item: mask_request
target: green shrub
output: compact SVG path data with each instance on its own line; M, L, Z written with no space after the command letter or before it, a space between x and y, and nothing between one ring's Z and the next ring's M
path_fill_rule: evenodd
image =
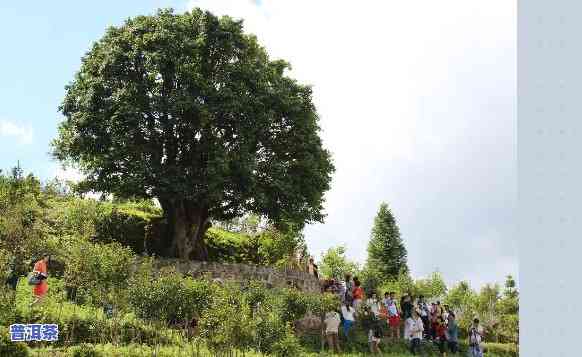
M308 308L308 299L306 294L295 289L288 288L279 290L277 295L274 295L274 304L282 320L286 323L292 323L306 315Z
M14 321L19 322L25 321L29 323L56 323L59 327L59 340L50 344L56 346L84 343L96 343L111 342L125 344L131 343L150 344L168 344L172 342L167 329L159 327L159 323L151 323L140 320L131 314L123 314L118 318L108 319L100 308L87 305L78 305L65 300L59 279L49 278L49 292L43 303L32 309L27 306L31 302L30 287L26 285L25 279L21 280L18 288L16 300L15 317Z
M150 216L148 213L138 211L134 209L130 210L125 210L112 204L95 222L95 234L94 239L96 242L105 243L118 242L124 246L130 248L135 254L142 254L145 249L145 244L144 239L147 225L149 224Z
M72 357L103 357L105 356L92 345L90 344L80 344L82 345L72 347L69 351L69 355Z
M303 349L298 340L296 336L294 335L290 325L287 324L283 337L274 343L272 349L272 355L279 357L290 357L299 356L303 354Z
M16 343L11 341L8 330L4 328L0 327L0 356L21 357L29 357L30 353L29 349L26 344L22 343Z
M11 255L7 250L0 248L0 282L3 284L9 276L11 272L10 262L11 258Z
M131 248L137 254L141 254L144 250L144 241L147 227L151 219L156 218L161 214L161 210L154 206L152 202L148 201L126 202L122 203L102 202L91 199L85 199L69 197L67 199L54 202L48 213L48 220L56 236L74 236L100 243L118 242L124 246Z
M0 324L1 324L6 326L19 321L18 319L19 315L16 309L16 296L15 292L10 289L7 289L3 286L0 290Z
M185 277L173 270L162 270L159 276L153 277L147 273L148 267L142 267L142 275L137 274L135 279L133 279L129 288L129 301L137 316L146 319L154 319L170 323L174 323L188 321L197 314L199 315L209 305L209 301L212 295L211 283L201 280L195 280L190 277Z
M517 348L515 344L503 343L485 343L485 352L491 354L500 356L504 356L517 357L518 355Z
M268 289L263 282L259 281L250 281L247 285L243 287L244 293L248 302L251 307L255 307L265 302L268 298L270 293Z
M98 244L83 241L79 241L70 248L64 275L65 287L76 290L76 297L78 302L91 302L100 306L112 303L115 299L118 303L125 292L134 262L134 257L131 251L118 243Z
M339 297L335 294L319 294L305 294L304 298L306 302L307 307L309 311L318 316L323 316L327 312L339 309L341 303Z
M208 256L209 260L219 262L242 263L246 262L249 263L257 263L246 261L243 257L243 248L249 239L249 236L239 233L234 233L215 228L210 228L206 233L205 241L208 251Z
M56 233L60 235L68 235L80 237L86 239L90 239L95 236L95 223L104 213L103 205L99 202L93 199L85 199L71 197L67 200L55 203L50 219L53 221L53 226L56 230Z
M200 320L200 334L204 338L209 349L215 352L222 352L237 349L245 351L251 348L255 339L256 329L256 322L253 318L249 304L244 295L240 295L238 287L232 286L217 288L210 305L204 312Z
M286 325L282 320L280 314L271 309L262 307L255 317L256 335L254 345L254 349L264 353L272 353L274 348L275 344L283 340L286 336L287 331L286 329Z

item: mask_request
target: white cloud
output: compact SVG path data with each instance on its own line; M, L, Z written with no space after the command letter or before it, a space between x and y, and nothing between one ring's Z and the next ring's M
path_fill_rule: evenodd
M23 144L31 144L33 141L33 130L30 124L21 124L2 119L0 119L0 137L14 137L19 142Z
M466 245L467 237L474 237L480 247L507 241L513 247L515 238L506 221L512 219L515 181L516 1L498 0L464 1L459 0L386 2L368 0L358 1L262 0L189 0L189 8L197 6L219 15L245 19L245 30L255 34L272 57L288 60L293 68L291 76L314 87L314 100L320 116L324 144L333 154L337 170L325 205L328 216L325 224L306 228L306 237L312 253L317 257L331 245L347 244L349 257L363 262L372 221L381 200L387 201L396 213L409 255L409 262L415 276L424 276L438 266L446 277L467 277L478 286L485 281L502 281L506 273L517 274L517 249L485 249L486 255L458 259L439 248L444 240L450 241L450 252ZM495 241L486 232L498 226L499 231ZM505 263L495 265L498 258ZM435 250L444 255L435 256Z
M64 167L60 165L55 168L54 176L59 180L67 182L77 183L81 181L85 176L77 169L70 167ZM86 198L89 198L97 200L100 200L103 194L99 192L91 192L93 191L85 193L83 196Z
M76 183L82 180L84 176L80 171L74 168L68 167L64 167L60 165L56 167L54 176L58 179L64 181L70 181Z

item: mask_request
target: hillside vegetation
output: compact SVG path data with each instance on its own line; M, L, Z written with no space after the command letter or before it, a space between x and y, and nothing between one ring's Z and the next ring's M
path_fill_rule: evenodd
M299 334L295 323L309 312L317 316L338 306L337 296L330 294L307 294L291 289L268 289L259 282L250 281L241 285L223 284L186 277L170 268L157 272L152 268L154 259L162 252L164 219L159 208L151 201L100 201L75 195L67 185L56 181L43 184L33 175L25 176L19 168L8 174L0 174L0 270L2 281L14 274L20 276L16 292L3 285L0 291L0 356L151 356L155 350L157 356L214 355L234 352L254 357L257 353L280 356L314 355L322 348L317 330ZM241 221L217 222L206 234L210 260L274 266L289 266L298 253L307 254L301 234L263 224L253 217L247 217ZM37 342L26 345L10 343L7 328L11 323L57 323L61 332L57 343ZM31 264L44 252L49 252L52 258L49 268L49 294L41 305L29 307L32 297L25 276L31 269ZM436 289L434 297L440 293L438 281L407 280L407 275L402 275L397 281L385 283L378 288L429 293L429 287ZM487 303L479 300L485 298L462 286L444 294L450 303L477 310ZM367 336L362 328L357 328L355 338L344 350L354 353L367 351ZM516 316L517 295L513 306L504 298L495 308L499 316ZM490 356L516 355L515 346L489 344ZM406 344L396 343L383 347L390 357L406 355ZM427 355L436 355L436 349L427 345ZM507 335L499 331L497 338L509 342Z

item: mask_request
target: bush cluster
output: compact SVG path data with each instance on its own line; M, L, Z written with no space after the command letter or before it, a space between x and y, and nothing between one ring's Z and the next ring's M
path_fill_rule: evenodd
M164 269L157 275L152 274L151 266L146 260L142 265L129 284L129 303L137 316L144 319L162 321L173 324L186 322L199 315L209 306L213 292L211 283L203 280L195 280L190 277L186 277L172 269Z
M0 356L21 357L26 357L30 356L30 351L26 344L22 343L15 343L10 340L9 334L7 329L0 326Z
M65 268L64 281L66 287L76 301L81 303L90 302L95 305L103 306L120 302L124 300L123 296L127 293L127 283L131 275L132 269L135 263L134 256L129 248L125 248L120 244L115 242L107 244L95 244L81 240L69 246Z

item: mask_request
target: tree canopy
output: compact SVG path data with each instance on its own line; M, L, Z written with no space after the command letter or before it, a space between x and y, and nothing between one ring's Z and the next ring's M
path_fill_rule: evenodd
M259 45L255 37L244 33L242 22L195 9L190 12L178 15L169 10L161 10L154 16L139 16L128 20L121 27L111 27L83 58L81 68L66 89L66 95L60 109L66 119L60 124L58 137L53 143L53 155L66 164L78 167L86 176L79 190L111 193L119 197L158 198L168 222L168 254L186 258L205 258L202 240L211 220L228 220L251 212L276 222L288 221L298 224L323 220L323 195L328 190L334 169L329 152L323 148L319 134L318 117L312 99L312 89L284 75L289 64L281 60L270 60L265 49Z
M360 271L357 264L351 261L345 256L346 250L345 246L336 246L328 249L322 256L321 263L319 269L323 277L330 279L332 278L340 280L344 278L347 273L349 273L353 275Z

